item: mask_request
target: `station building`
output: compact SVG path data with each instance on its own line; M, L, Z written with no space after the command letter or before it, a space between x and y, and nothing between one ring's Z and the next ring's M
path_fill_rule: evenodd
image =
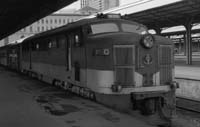
M118 1L120 0L82 0L80 1L81 7L82 8L86 7L84 6L89 6L96 9L100 11L106 10L114 7L118 7L120 2Z

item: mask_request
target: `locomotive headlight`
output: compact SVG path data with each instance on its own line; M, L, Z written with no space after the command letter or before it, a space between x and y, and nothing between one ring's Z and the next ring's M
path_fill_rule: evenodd
M152 48L154 44L154 40L153 36L148 34L149 35L145 35L142 40L141 42L144 47L147 48Z

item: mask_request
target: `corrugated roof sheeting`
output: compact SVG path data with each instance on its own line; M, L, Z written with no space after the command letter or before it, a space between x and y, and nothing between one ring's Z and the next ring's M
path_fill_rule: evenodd
M185 24L188 20L192 18L194 23L200 22L200 10L199 12L200 5L200 1L198 0L184 0L179 2L178 2L163 6L147 10L144 11L131 14L129 14L130 19L144 24L149 28L153 28L158 27L162 28L165 27L170 27L174 26L181 25Z
M1 39L15 32L28 25L29 25L37 20L50 14L76 1L77 0L55 0L51 1L47 0L39 0L41 1L33 0L4 0L0 2L0 39Z

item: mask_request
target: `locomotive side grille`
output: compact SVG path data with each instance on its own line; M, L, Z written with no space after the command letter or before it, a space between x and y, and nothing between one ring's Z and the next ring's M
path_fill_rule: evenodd
M159 59L160 67L160 83L162 84L166 84L167 82L171 82L172 80L172 74L173 60L172 62L173 54L173 49L172 51L173 47L170 45L161 45L159 51L159 55L160 55Z
M134 60L135 52L135 47L132 45L114 45L114 61L115 77L115 82L118 84L122 85L123 87L133 85L134 83L134 72L135 58Z

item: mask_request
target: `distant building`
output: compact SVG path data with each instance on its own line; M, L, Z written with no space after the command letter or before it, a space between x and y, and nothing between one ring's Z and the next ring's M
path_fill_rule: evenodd
M61 14L57 13L59 14L53 14L41 19L26 27L11 35L7 37L0 41L0 46L2 46L9 43L25 37L29 36L42 32L56 28L67 24L89 15L83 14Z
M75 12L77 13L89 15L96 13L98 13L100 11L96 9L89 6L86 6L82 8Z
M111 8L119 6L119 0L81 0L80 4L81 2L81 8L86 7L84 6L89 6L96 9L100 11L106 10Z
M80 5L81 3L80 7L82 8L86 6L88 6L88 1L90 0L80 0Z

